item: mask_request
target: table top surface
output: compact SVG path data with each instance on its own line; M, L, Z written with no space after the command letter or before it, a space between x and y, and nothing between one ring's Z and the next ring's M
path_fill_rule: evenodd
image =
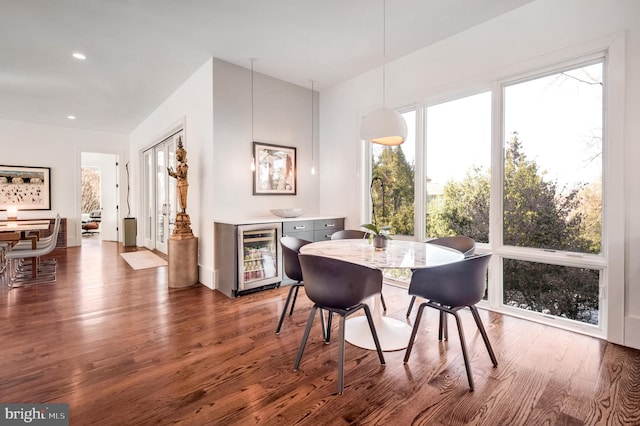
M0 232L30 231L35 230L47 230L50 225L50 220L26 220L24 221L0 221Z
M397 240L389 240L385 250L375 250L372 244L366 239L343 239L317 242L305 245L300 249L300 253L334 258L376 269L395 268L408 268L415 269L431 267L456 262L464 259L464 255L459 251L433 244L428 244L421 242Z

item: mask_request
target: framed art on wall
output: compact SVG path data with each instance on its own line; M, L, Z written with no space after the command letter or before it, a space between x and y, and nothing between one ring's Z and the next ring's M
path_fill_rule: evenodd
M296 148L256 142L253 142L253 158L256 163L255 165L253 185L253 195L296 195Z
M50 168L43 167L6 166L0 165L0 210L7 210L8 207L15 207L20 210L51 210L50 177Z

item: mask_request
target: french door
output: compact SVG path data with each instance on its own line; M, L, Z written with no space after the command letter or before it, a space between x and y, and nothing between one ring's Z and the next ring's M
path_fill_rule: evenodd
M178 137L182 137L184 131L180 130L144 152L144 168L145 172L144 185L145 200L144 205L145 214L143 227L144 231L144 243L147 248L154 249L166 254L168 253L168 239L173 231L176 216L177 204L175 181L168 175L167 168L175 168L176 164L175 154Z

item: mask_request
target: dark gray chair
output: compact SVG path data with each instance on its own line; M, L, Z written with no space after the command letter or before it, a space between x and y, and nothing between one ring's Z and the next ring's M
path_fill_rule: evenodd
M381 365L385 365L385 361L369 307L364 300L380 292L382 287L382 271L335 259L318 256L300 254L299 258L305 280L304 285L307 297L314 302L294 365L294 372L298 369L315 316L317 309L323 309L340 316L339 333L338 378L338 394L342 394L344 389L345 325L346 317L363 308L376 346Z
M413 273L409 288L409 294L429 299L420 305L404 359L404 363L408 362L420 323L424 308L428 306L438 310L444 314L450 314L455 316L470 389L474 390L474 385L469 361L464 333L458 311L466 306L470 309L478 329L482 337L494 367L497 366L497 361L475 304L482 300L486 287L486 274L491 254L485 254L467 258L462 261L431 268L419 269Z
M302 272L298 258L298 254L301 247L312 242L294 237L282 237L280 240L283 256L284 267L286 275L297 282L291 285L288 294L275 334L279 334L290 303L291 304L289 316L292 315L299 289L302 285L303 277Z
M331 236L331 240L350 239L365 239L368 233L361 230L347 229L345 230L341 230L334 232Z
M426 243L430 244L434 244L454 249L463 253L466 258L473 255L475 251L475 241L469 237L463 236L451 236L449 237L444 237L427 240ZM442 339L443 327L446 340L447 328L442 326L444 321L446 324L446 317L441 313L440 339ZM411 299L409 306L406 313L407 318L409 317L416 299L414 295Z
M347 230L342 230L334 232L331 236L331 240L352 239L362 239L367 238L368 232L360 230L350 229L345 229ZM384 298L381 292L381 303L384 311L386 312L387 308ZM329 317L329 325L330 323L331 317Z

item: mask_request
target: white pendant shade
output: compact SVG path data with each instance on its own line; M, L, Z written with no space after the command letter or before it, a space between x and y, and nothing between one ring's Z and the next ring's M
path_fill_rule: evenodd
M390 146L394 146L402 144L405 140L407 136L407 124L403 117L396 111L388 108L380 108L367 115L362 121L360 131L361 139L374 143Z

